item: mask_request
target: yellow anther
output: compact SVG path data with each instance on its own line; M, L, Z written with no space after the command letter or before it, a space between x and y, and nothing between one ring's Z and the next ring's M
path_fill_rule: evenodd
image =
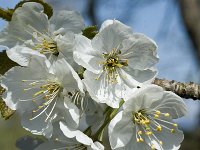
M145 120L145 122L144 120L145 124L150 124L150 120Z
M145 141L141 138L138 140L141 142Z
M163 145L163 142L161 141L158 142L162 145Z
M29 84L32 86L33 86L37 85L34 83Z
M155 150L155 146L156 145L152 144L151 149L154 150Z
M138 134L141 135L142 135L142 131L138 131Z
M42 90L37 92L32 96L35 97L43 93L45 91Z
M171 115L169 113L165 113L164 115L165 117L169 117Z
M44 107L45 106L38 106L38 109L40 109Z
M171 129L171 133L175 133L175 130L173 129Z
M156 130L158 131L162 131L162 127L161 126L157 126Z
M162 113L160 111L156 111L156 114L159 115Z
M34 110L32 112L34 113L38 111Z
M178 125L174 123L173 126L175 127L179 126Z
M152 132L151 131L147 131L146 133L145 131L146 135L152 135Z
M155 114L154 117L155 118L159 118L159 115Z
M140 140L141 139L137 138L137 142L140 142Z

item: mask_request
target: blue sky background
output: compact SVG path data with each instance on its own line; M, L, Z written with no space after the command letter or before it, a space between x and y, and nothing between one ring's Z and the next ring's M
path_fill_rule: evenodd
M124 3L127 0L116 0L104 1L98 1L98 6L96 9L96 14L99 22L98 27L105 19L118 19L124 23L132 27L135 32L139 32L145 34L151 38L155 40L159 48L158 53L160 60L159 64L157 65L159 73L158 77L160 78L173 79L178 81L185 82L191 81L199 83L199 69L196 62L195 57L193 53L193 47L191 42L187 34L181 19L180 10L177 4L175 6L172 0L158 0L155 3L134 9L128 14L126 12L127 10L123 7L126 7ZM86 25L90 25L90 21L86 14L85 15L87 5L86 1L80 0L45 0L50 2L55 9L67 9L76 10L80 12L83 16L85 20ZM188 105L189 111L188 115L184 118L179 120L179 121L184 129L188 130L192 129L197 125L198 111L200 105L199 101L186 100ZM19 0L0 0L0 7L7 8L13 8ZM0 19L0 30L2 30L6 24L6 22Z

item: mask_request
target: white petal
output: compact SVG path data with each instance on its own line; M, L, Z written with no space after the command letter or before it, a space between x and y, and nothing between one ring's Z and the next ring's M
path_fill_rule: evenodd
M70 102L70 99L66 97L64 100L64 105L67 112L65 114L68 116L65 118L68 126L75 129L76 127L77 129L79 125L80 115L79 109L77 107L74 103Z
M169 128L167 129L163 127L161 132L159 132L155 131L154 133L157 139L161 141L162 141L163 145L162 143L162 148L167 150L171 149L176 150L178 150L180 146L180 143L183 141L184 137L183 132L179 130L178 129L178 128L173 126L173 125L168 124L161 121L157 120L157 122ZM160 119L165 119L165 121L168 121L173 123L172 120L168 119L167 119L163 117L163 118ZM175 130L175 132L173 133L170 132L172 131L168 130L171 129L174 128ZM158 146L158 143L156 148L159 150L161 150L160 146ZM153 139L156 141L154 137Z
M55 31L61 29L59 28L63 28L62 34L69 32L77 33L77 34L81 32L84 27L84 24L83 19L80 15L80 14L74 11L60 10L62 11L55 11L53 14L53 15L50 20L51 26L51 28Z
M138 69L140 70L147 69L155 65L158 61L157 51L157 46L155 42L146 36L142 34L136 33L134 33L130 38L126 39L122 42L122 46L121 53L122 51L121 57L124 59L128 59L128 65L133 69Z
M73 130L75 129L68 128L64 122L60 122L60 128L65 136L69 138L73 138L75 137L77 141L85 145L91 145L93 143L92 139L87 136L87 135L82 132L78 130Z
M88 150L104 150L104 146L99 142L94 142L91 146L86 149Z
M12 19L9 23L8 27L0 34L0 44L5 45L9 47L12 47L16 45L17 43L20 44L24 43L27 40L31 39L33 31L36 30L39 32L43 33L44 32L48 32L48 19L46 15L46 14L43 13L43 6L37 3L31 2L21 5L23 6L15 10L14 15L13 13Z
M45 57L45 56L41 54L37 51L35 51L27 47L23 46L16 45L16 46L12 48L7 50L6 52L8 57L15 62L22 66L28 66L29 63L32 56L33 55L39 56L41 57Z
M30 120L32 115L32 112L25 112L21 117L21 124L23 127L24 128L29 131L33 134L38 135L44 135L44 136L46 135L51 136L51 134L53 130L52 126L51 121L46 121L48 122L43 121L46 119L46 114L44 113L40 115L40 116L33 120Z
M57 77L60 80L63 87L70 91L74 91L75 89L77 90L79 89L83 94L84 92L84 86L81 80L78 75L71 66L67 63L65 59L60 59L58 60L52 64L51 70Z
M115 149L121 147L123 147L132 139L130 138L136 134L136 132L132 121L131 114L123 114L123 112L121 111L112 119L109 125L109 138L112 149Z
M122 97L118 97L118 95L122 95L120 90L120 93L119 90L119 85L113 83L107 84L103 83L105 82L105 78L104 75L100 75L103 76L97 80L95 78L99 76L98 74L94 74L91 72L86 70L84 73L84 77L83 81L86 86L87 89L90 95L93 99L99 103L105 103L110 106L114 108L118 108L119 107L119 103Z
M157 70L152 68L153 69L139 70L130 68L132 67L126 66L128 67L125 67L121 69L122 77L123 79L123 75L125 79L123 80L126 80L126 78L130 80L131 80L130 77L127 76L130 75L132 79L132 80L136 80L134 81L132 81L128 84L132 86L130 87L142 86L144 84L150 84L155 78L157 74ZM134 84L135 81L138 84Z
M57 44L57 46L59 53L58 59L64 58L74 69L76 71L80 68L78 64L74 61L73 54L73 53L75 49L75 38L73 33L67 33L67 34L63 36L61 35L56 36L55 40Z
M107 53L111 52L113 48L120 48L118 49L122 48L118 46L121 46L123 40L129 37L132 33L132 31L130 27L126 26L118 21L113 21L113 24L107 26L93 38L92 42L92 46L95 50L100 52L103 53Z
M6 90L3 95L3 98L6 103L10 108L15 110L15 109L19 108L20 109L25 109L32 106L30 105L34 103L31 100L32 97L37 91L38 93L39 87L31 90L23 91L27 88L27 84L31 83L29 82L24 82L21 80L34 80L47 79L47 75L48 75L46 64L45 65L44 59L35 59L37 58L31 60L30 67L25 68L23 67L19 67L19 66L11 68L1 79L1 86L5 88ZM26 99L31 99L25 102L21 103L18 103L23 100L28 100ZM28 107L21 107L21 106L22 103L23 105L24 106L28 105L26 106Z
M156 109L161 111L163 113L169 113L170 115L173 119L179 118L186 115L187 111L186 105L182 98L172 92L168 91L164 91L163 97L157 102L154 102L152 106L152 107L156 108Z
M127 30L131 30L132 31L132 29L129 29L131 28L127 26L119 21L114 19L115 20L105 20L102 24L99 31L100 32L105 28L108 26L113 24L116 23L120 24L122 27L127 28Z
M86 117L87 118L85 118L88 125L90 126L94 125L92 126L98 126L103 119L104 118L103 114L103 110L100 105L100 104L95 101L90 97L88 93L87 94L84 99L86 102L84 103L87 103L86 109L87 108L84 113L85 113Z
M93 47L92 49L91 41L87 38L81 35L77 35L75 36L76 44L76 48L74 54L74 60L80 65L81 65L91 71L95 73L99 73L100 69L101 71L102 66L100 66L100 64L102 61L102 57L100 53L97 52L99 51L94 51Z
M114 150L151 150L151 146L150 148L149 145L147 143L143 142L137 142L136 138L137 137L133 136L132 137L128 144L124 147L117 148Z
M52 141L47 142L43 143L40 145L35 149L33 150L51 150L63 148L63 149L66 148L67 145L63 143L57 142L52 140Z
M159 100L163 97L163 89L161 87L154 85L146 85L136 90L131 93L130 93L124 98L126 102L123 105L124 110L127 111L133 111L137 112L140 109L152 107L152 103Z

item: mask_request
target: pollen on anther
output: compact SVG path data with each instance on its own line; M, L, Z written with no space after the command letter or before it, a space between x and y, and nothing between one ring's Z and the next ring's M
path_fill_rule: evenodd
M151 149L154 150L155 150L155 146L156 145L152 144Z
M159 115L162 113L160 111L156 111L156 114Z
M157 126L156 130L158 131L162 131L162 127L161 126Z
M141 138L139 139L140 141L141 142L145 141Z
M171 129L171 133L175 133L175 130L173 129Z
M146 134L147 135L152 135L152 132L151 131L147 131Z
M142 131L138 131L138 134L141 135L142 135Z
M169 113L165 113L164 115L165 117L169 117L171 115Z

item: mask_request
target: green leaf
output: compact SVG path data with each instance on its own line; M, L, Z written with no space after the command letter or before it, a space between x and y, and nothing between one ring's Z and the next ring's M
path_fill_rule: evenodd
M90 26L86 27L86 28L82 30L82 35L83 35L88 38L91 39L93 39L98 32L97 30L97 26Z

